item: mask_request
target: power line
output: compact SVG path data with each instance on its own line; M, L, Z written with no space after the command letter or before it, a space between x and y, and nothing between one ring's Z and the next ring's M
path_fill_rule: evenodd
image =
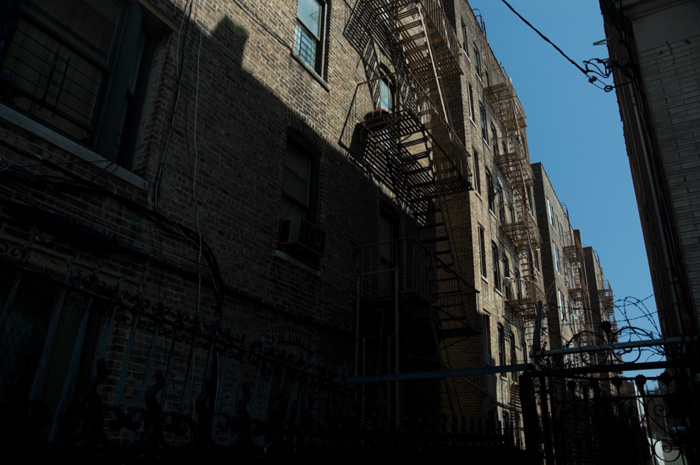
M594 76L590 76L591 70L586 69L577 63L571 58L559 47L533 25L510 5L507 0L501 0L515 15L535 32L544 40L557 50L560 54L581 72L587 77L589 82L594 85L598 78ZM596 85L597 87L607 91L610 86L600 87Z

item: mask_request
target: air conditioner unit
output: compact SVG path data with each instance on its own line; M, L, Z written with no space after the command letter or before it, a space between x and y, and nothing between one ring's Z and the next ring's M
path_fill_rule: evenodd
M298 217L280 220L280 245L290 250L309 253L319 256L323 254L325 243L325 232L320 229L310 221L300 217Z

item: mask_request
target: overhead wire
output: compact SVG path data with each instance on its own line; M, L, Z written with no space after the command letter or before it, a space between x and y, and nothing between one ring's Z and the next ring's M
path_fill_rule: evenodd
M558 46L531 23L516 10L510 4L507 0L501 0L517 17L548 43L562 56L568 61L577 69L588 78L588 81L596 87L608 92L615 88L609 85L602 85L597 84L598 78L592 74L598 74L594 71L589 69L587 65L585 68L579 64L570 57ZM589 62L596 60L583 61L587 64ZM609 73L608 76L603 77L609 77Z

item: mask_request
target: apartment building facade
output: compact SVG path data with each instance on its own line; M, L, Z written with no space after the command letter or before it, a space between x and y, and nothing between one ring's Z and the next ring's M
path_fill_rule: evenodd
M464 1L323 1L276 2L165 0L52 1L20 0L1 6L0 74L1 278L0 296L2 440L11 445L21 442L55 443L70 438L83 444L211 444L239 447L379 444L387 431L493 432L489 444L503 450L523 447L519 375L507 366L526 364L534 340L535 312L548 283L537 248L541 244L523 109L508 78L489 48L482 21ZM451 369L482 369L481 375L453 376ZM566 293L564 277L551 280ZM433 437L422 433L413 446Z
M559 349L567 346L574 336L584 331L595 330L590 314L591 302L584 255L579 231L573 229L569 220L569 212L556 195L553 185L541 163L534 163L532 167L534 175L534 196L536 200L538 221L542 241L540 245L541 267L545 288L546 310L548 317L548 344L551 349Z
M513 377L476 388L489 396L470 411L465 389L448 377L429 382L369 381L369 377L524 361L521 326L504 318L503 300L517 252L498 236L491 189L481 194L480 223L488 232L489 256L471 264L472 216L463 213L471 201L469 152L447 112L442 80L459 79L461 52L454 48L456 33L441 9L420 7L428 26L405 20L419 8L415 2L395 2L390 10L381 2L223 2L111 0L107 2L55 2L24 0L3 5L3 47L0 51L2 141L2 356L3 438L10 444L29 439L51 443L75 433L87 443L140 442L282 445L324 436L330 444L339 436L313 422L333 412L336 424L357 421L379 428L445 422L453 429L513 422ZM441 52L422 78L406 73L407 49L399 40L404 32ZM479 273L487 265L484 304L467 273ZM494 318L480 337L477 313L487 309ZM480 133L469 128L469 138L484 151L493 150ZM114 419L106 435L100 405L109 405ZM41 405L42 416L29 418L30 406ZM498 408L509 403L507 422ZM436 34L445 37L442 46L432 42ZM265 432L251 428L254 423L267 425ZM471 72L472 83L484 78Z
M698 292L697 269L698 244L696 239L697 219L693 213L698 210L697 192L694 186L698 172L697 155L697 94L698 84L694 78L700 28L697 1L656 2L652 1L627 1L615 4L601 0L601 10L604 16L610 56L614 61L609 70L614 77L632 174L649 261L657 306L664 336L697 335Z
M695 1L662 1L640 0L617 2L601 1L610 58L608 70L613 77L618 100L632 176L649 263L662 337L681 340L665 347L668 360L688 360L679 367L667 371L675 376L668 386L678 400L672 414L675 420L686 432L680 447L690 463L696 461L699 455L696 444L699 436L700 408L697 401L697 384L686 381L697 377L698 330L699 252L697 236L699 207L697 183L700 166L698 162L698 98L697 61L700 54L700 5Z
M503 428L520 431L522 426L518 377L520 372L507 372L507 366L526 363L532 340L537 296L543 282L535 276L533 254L538 235L528 190L532 186L527 145L525 114L505 72L500 66L487 41L484 18L474 13L466 1L445 2L449 17L455 25L461 48L460 59L463 75L449 83L449 108L454 125L462 134L471 157L472 191L462 208L467 221L467 227L462 266L464 275L479 291L469 303L469 307L477 316L481 333L479 338L470 340L462 351L469 355L469 365L504 369L494 374L475 378L464 383L466 397L472 400L474 415L497 423Z
M10 406L2 431L9 442L29 437L53 442L64 434L63 425L86 420L76 401L94 395L120 412L122 420L140 409L150 410L159 423L169 414L188 430L186 442L200 435L221 443L267 441L243 419L237 426L220 415L270 422L274 404L285 405L276 429L315 411L309 403L328 401L309 383L353 375L356 351L357 279L354 262L360 247L413 234L417 223L386 186L374 181L338 143L358 83L369 79L343 33L350 5L310 0L288 3L157 1L116 1L100 2L4 2L2 59L3 259L3 405ZM45 414L39 423L28 421L28 406L40 404ZM174 429L159 424L155 433L176 442ZM121 442L129 436L126 422L109 439ZM144 426L130 440L142 440L154 431ZM362 94L368 112L375 108L370 93Z

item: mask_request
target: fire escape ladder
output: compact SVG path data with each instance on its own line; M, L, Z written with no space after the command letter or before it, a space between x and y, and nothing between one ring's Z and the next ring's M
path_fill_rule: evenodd
M362 153L355 152L356 160L380 185L386 186L403 208L414 216L419 228L418 240L430 258L429 270L424 278L429 280L434 291L427 306L434 346L440 367L451 369L446 348L456 340L473 335L477 326L467 312L465 295L476 290L460 276L457 249L450 218L450 198L470 190L468 154L464 145L451 125L442 83L461 74L458 58L459 44L439 0L366 0L355 7L365 20L348 23L365 29L366 35L355 30L345 32L364 50L374 50L364 40L376 41L391 60L393 67L392 80L399 95L392 110L380 108L375 91L381 80L385 80L376 69L368 68L372 61L366 59L365 66L372 79L358 86L340 142L350 149L360 133ZM454 413L451 380L443 383L443 397ZM366 97L370 95L372 107L368 108ZM401 305L410 308L408 301L402 300ZM366 271L360 275L369 277L373 273ZM352 130L354 121L360 130ZM373 10L369 16L366 9Z
M587 300L588 295L586 283L585 271L583 267L584 257L582 247L578 244L572 231L567 232L567 245L562 249L572 267L572 275L568 284L569 294L577 308L584 308L588 307Z

